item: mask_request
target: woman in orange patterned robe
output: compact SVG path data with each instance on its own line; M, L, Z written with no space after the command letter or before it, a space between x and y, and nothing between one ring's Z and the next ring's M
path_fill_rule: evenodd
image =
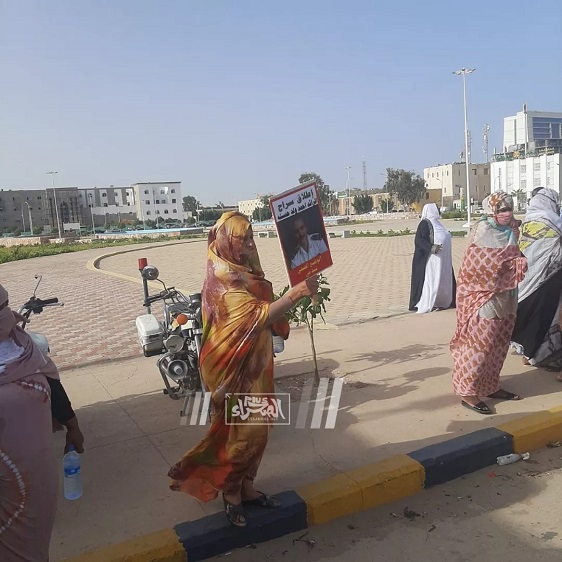
M505 400L520 399L517 395L500 388L500 373L508 351L512 331L516 320L517 304L517 287L527 268L527 262L520 252L511 225L513 217L513 202L510 196L502 192L495 192L487 198L483 205L487 213L473 228L470 242L460 268L457 291L457 328L450 345L454 361L453 386L455 394L461 397L461 404L481 414L491 414L492 410L482 401L483 397Z
M204 502L214 499L221 490L227 517L234 526L246 526L243 503L251 503L266 507L276 507L280 504L275 498L255 490L253 485L269 436L271 423L251 424L238 421L233 425L225 423L226 403L230 394L254 395L274 392L272 331L286 339L289 334L289 325L284 316L301 298L315 294L318 290L318 279L314 277L293 287L282 297L274 302L272 284L265 279L254 242L251 225L245 216L236 212L224 213L210 232L208 242L207 272L202 294L203 312L203 331L200 364L202 378L206 388L211 394L211 427L205 438L188 452L169 471L173 490L180 490Z

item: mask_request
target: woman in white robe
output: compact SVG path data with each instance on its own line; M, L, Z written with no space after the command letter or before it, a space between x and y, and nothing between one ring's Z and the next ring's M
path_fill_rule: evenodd
M410 301L409 309L422 313L430 312L435 309L446 309L455 306L455 299L456 285L453 271L451 234L441 223L438 209L436 203L429 203L424 206L422 213L422 219L416 233L415 244L415 250L412 267L412 277Z

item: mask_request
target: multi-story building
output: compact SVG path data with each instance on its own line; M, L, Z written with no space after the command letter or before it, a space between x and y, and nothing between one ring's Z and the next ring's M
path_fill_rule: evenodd
M37 190L0 190L0 230L19 230L23 232L30 232L32 227L42 228L48 232L57 230L60 221L62 230L62 224L73 225L80 224L82 215L78 199L78 192L76 187L68 187L66 188L56 188L56 194L52 188Z
M254 210L263 206L262 202L260 198L248 200L243 200L238 202L238 211L248 217L252 217Z
M182 220L181 182L174 181L172 182L141 182L137 183L132 186L136 212L138 219L142 221L153 220L158 223L167 219L173 219Z
M425 168L423 174L427 189L431 191L441 189L442 193L441 207L448 209L465 207L465 203L467 179L466 172L466 164L462 162L443 164ZM479 206L482 202L491 192L490 163L479 163L475 164L469 163L469 187L472 206Z
M127 187L91 188L65 187L36 190L0 190L0 230L17 230L29 232L31 224L42 229L46 232L57 232L60 224L61 233L80 229L81 227L106 226L124 221L151 219L159 223L171 219L182 221L181 182L144 182Z
M80 208L82 209L83 225L93 226L106 226L112 223L135 220L137 217L135 201L135 193L133 187L114 187L113 185L108 188L93 188L79 189L79 196Z
M562 185L562 171L560 165L562 149L562 113L529 111L524 107L522 112L504 119L503 152L493 154L492 168L493 190L501 190L510 193L525 192L524 199L528 200L533 189L539 186L548 187L554 189L559 193Z

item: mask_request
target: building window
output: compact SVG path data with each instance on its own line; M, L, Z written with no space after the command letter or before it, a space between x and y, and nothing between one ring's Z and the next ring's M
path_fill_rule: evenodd
M146 189L144 192L145 195L148 195L149 193L148 189L147 191Z
M475 167L473 170L474 175L477 175L477 170Z
M155 204L160 204L160 200L155 200Z
M165 189L161 189L160 192L162 195L166 193Z
M540 171L540 161L539 163L535 163L534 166L534 170L536 171Z
M520 183L520 187L523 189L527 188L526 187L526 180L521 180Z
M177 209L173 209L173 213L177 213Z
M449 170L447 170L447 176L449 176Z
M172 201L172 204L174 204L178 201L176 199L172 199L171 203Z
M160 211L158 210L156 210L156 214L159 215L160 213Z
M171 188L171 193L175 193L176 192L175 189L176 188L172 189Z
M548 187L551 183L551 179L550 176L547 176L546 184Z
M151 215L151 211L147 211L146 214L147 215Z
M432 173L432 178L434 178L434 173Z
M166 210L164 210L164 214L169 214L169 212L166 208Z
M107 193L102 193L102 197L107 197Z
M108 207L108 204L107 203L103 203L104 208L105 207Z
M547 162L547 170L550 170L551 168L551 162Z
M148 205L150 205L150 200L145 200L145 204Z
M534 187L540 186L541 183L540 178L534 178Z
M490 169L486 168L484 170L484 175L489 175L489 170Z

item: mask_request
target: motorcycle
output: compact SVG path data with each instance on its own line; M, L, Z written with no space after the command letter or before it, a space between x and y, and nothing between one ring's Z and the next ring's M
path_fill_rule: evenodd
M18 309L18 312L24 319L21 325L23 329L31 322L30 318L31 314L38 314L42 313L45 307L62 306L65 304L59 302L58 298L41 299L36 296L37 290L42 280L42 275L34 275L37 282L31 298ZM28 334L45 355L49 354L50 350L47 338L41 333L28 330Z
M161 355L156 363L165 385L164 394L175 400L185 399L179 415L182 424L187 423L187 417L192 413L194 405L199 403L201 394L205 389L200 375L199 360L201 347L202 325L201 293L186 295L173 287L168 287L159 277L159 271L155 266L149 265L146 258L139 258L139 271L142 278L144 293L144 306L146 313L136 318L137 336L145 357ZM150 296L149 281L162 283L163 290ZM163 321L159 320L152 312L152 305L161 301Z

